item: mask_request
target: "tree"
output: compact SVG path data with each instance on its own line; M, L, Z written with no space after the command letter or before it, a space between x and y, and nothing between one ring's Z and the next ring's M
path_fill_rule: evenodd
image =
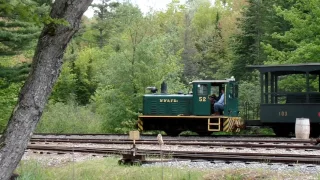
M233 64L232 70L232 74L235 75L236 79L248 79L248 72L241 70L245 70L245 66L249 64L261 64L263 63L260 43L262 38L261 36L264 34L262 23L265 20L263 15L266 9L264 8L262 0L249 0L248 2L249 4L243 13L243 17L240 19L239 28L243 31L235 36L235 43L233 47L235 55L235 58Z
M32 56L36 43L41 31L42 24L37 20L41 17L49 17L49 8L50 2L46 2L49 0L14 0L8 1L0 0L0 106L2 107L0 111L0 133L2 133L12 112L13 107L16 104L18 92L29 74Z
M179 27L174 27L180 19L183 22L183 14L171 12L143 16L139 9L130 4L124 3L119 6L115 15L117 19L117 30L118 34L110 39L110 44L104 47L105 54L103 63L99 66L101 69L95 72L100 72L100 76L98 76L98 87L92 99L94 103L95 111L104 117L103 128L109 132L125 132L134 126L130 123L136 121L139 109L142 107L142 95L146 93L146 86L155 86L159 88L163 80L166 80L169 88L168 92L172 92L178 86L177 79L181 73L182 67L180 57L182 50L182 45L178 44L182 36L176 37L183 34L178 31ZM112 47L113 51L107 49ZM181 14L179 19L177 15Z
M282 34L291 28L291 27L287 20L282 17L277 15L276 10L274 6L282 7L284 8L293 6L295 0L290 1L284 0L249 0L248 3L249 3L247 7L243 13L243 17L240 19L238 28L242 31L235 36L234 41L232 47L234 51L235 56L232 67L232 74L235 75L236 79L247 80L251 80L252 75L245 67L246 65L259 64L264 64L267 59L266 48L263 48L262 44L271 44L276 49L281 51L285 49L291 49L290 46L284 44L281 40L273 38L274 33L278 34Z
M197 10L194 15L193 24L193 28L195 29L195 33L197 37L194 44L198 53L194 56L196 65L198 68L198 73L197 77L203 79L220 79L225 78L229 75L231 50L230 52L227 47L229 40L228 34L222 32L232 32L233 27L224 23L222 27L222 19L229 15L232 8L227 8L228 3L225 1L221 2L216 0L216 5L213 7L210 6L210 1L203 1L197 5Z
M6 129L3 134L0 140L0 179L9 179L12 173L17 166L22 157L33 132L41 116L48 98L52 90L54 84L60 73L60 69L63 63L62 58L67 45L72 37L79 27L80 19L89 6L92 2L92 0L80 0L76 1L64 0L54 1L50 16L53 20L46 23L39 38L32 65L32 69L28 78L21 90L19 95L18 102L11 116ZM64 19L68 24L55 23L54 19Z
M92 6L97 8L99 9L95 10L95 14L97 15L97 21L92 27L93 29L97 29L99 32L99 34L98 35L94 35L96 39L99 43L99 47L102 48L105 46L105 39L109 39L111 35L111 32L113 28L112 26L115 24L111 23L114 15L115 9L115 8L119 6L119 3L117 2L108 2L111 0L100 0L102 1L101 4L93 4Z
M50 3L45 0L35 0L25 1L15 0L8 2L3 1L5 0L0 0L0 11L1 9L0 18L0 55L14 55L19 51L23 50L27 48L31 49L30 45L34 44L40 33L41 29L39 21L40 21L40 18L47 18L48 14L47 12L49 8Z
M283 7L279 6L276 7L277 13L278 15L288 21L291 26L291 28L284 33L275 32L271 35L274 39L280 41L285 48L280 49L273 43L268 42L264 44L264 48L268 55L268 64L281 63L298 63L315 62L319 62L320 44L320 39L318 35L320 30L319 23L319 18L320 11L318 7L319 0L297 0L293 2L292 6Z

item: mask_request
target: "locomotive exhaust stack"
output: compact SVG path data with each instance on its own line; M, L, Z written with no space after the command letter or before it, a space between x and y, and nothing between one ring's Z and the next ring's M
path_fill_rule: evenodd
M161 85L161 94L167 94L167 85L164 80L163 83Z

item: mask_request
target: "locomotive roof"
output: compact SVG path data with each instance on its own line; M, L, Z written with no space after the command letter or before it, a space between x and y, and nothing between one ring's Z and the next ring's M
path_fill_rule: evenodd
M153 97L157 96L172 97L176 97L181 96L185 97L188 96L192 97L192 95L190 94L161 94L163 93L158 94L154 93L155 94L144 94L144 96L155 96Z
M227 78L223 80L195 80L189 83L226 83L231 81L235 81L235 80L234 76L231 76L231 78Z
M233 79L228 79L224 80L195 80L190 83L226 83L232 81L236 81Z
M301 64L287 64L269 65L249 65L246 67L259 70L261 73L272 72L276 72L279 74L303 74L307 72L309 72L313 74L320 74L320 63L305 63Z

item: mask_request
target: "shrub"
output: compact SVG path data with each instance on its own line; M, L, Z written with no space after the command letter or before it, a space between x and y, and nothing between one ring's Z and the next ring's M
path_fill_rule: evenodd
M52 104L50 102L46 109L36 130L36 132L47 133L102 133L102 127L101 129L102 120L100 116L91 111L89 106L77 106L74 102L62 103L59 102Z

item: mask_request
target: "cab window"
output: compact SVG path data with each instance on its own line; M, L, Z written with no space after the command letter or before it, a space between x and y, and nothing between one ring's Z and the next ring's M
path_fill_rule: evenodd
M229 98L233 99L235 96L235 89L234 84L230 84Z
M199 96L207 95L208 93L208 89L207 84L198 84L198 91L197 89L198 93Z
M210 95L214 94L219 96L219 86L217 86L211 85L211 90Z
M229 98L238 98L238 85L236 84L230 84L230 87Z

